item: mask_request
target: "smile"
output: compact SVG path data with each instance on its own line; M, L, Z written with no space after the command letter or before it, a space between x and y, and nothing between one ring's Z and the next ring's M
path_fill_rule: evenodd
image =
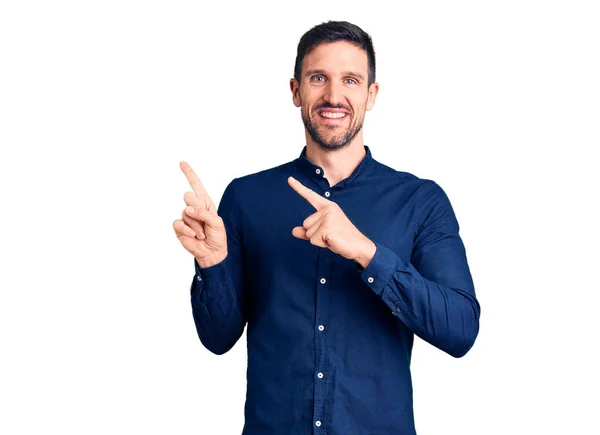
M341 119L346 117L346 113L340 112L330 112L322 111L318 113L322 117L330 119Z

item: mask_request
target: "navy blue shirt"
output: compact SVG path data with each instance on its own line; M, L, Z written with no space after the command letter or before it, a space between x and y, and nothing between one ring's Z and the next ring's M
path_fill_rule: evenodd
M478 333L480 311L458 224L449 199L438 183L396 170L374 160L369 147L364 145L366 154L350 176L331 187L323 169L306 159L306 145L297 159L282 165L232 180L223 193L218 209L227 231L228 255L221 263L202 269L194 259L195 274L191 287L191 303L196 328L202 344L214 354L223 354L232 348L247 327L247 389L243 435L415 435L410 365L414 334L454 357L462 357L472 346ZM366 268L329 250L293 236L291 231L317 210L289 186L287 179L290 175L312 190L337 203L354 225L377 246L374 256Z

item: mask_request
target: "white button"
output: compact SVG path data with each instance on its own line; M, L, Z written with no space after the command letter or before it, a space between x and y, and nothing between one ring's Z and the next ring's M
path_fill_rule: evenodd
M325 194L326 197L329 197L330 196L330 192L326 191Z
M201 281L201 277L199 276L197 276L197 278L200 282Z
M395 316L397 314L393 311L392 310L392 314Z
M318 329L321 331L325 330L324 329L324 326L323 325L319 325Z
M325 284L326 283L326 279L325 278L321 278L320 282L321 284Z
M320 174L321 170L320 172L320 169L316 169L316 174Z
M317 378L323 378L323 373L319 372L317 376L319 377Z
M375 280L371 277L368 277L368 282L371 283Z
M319 427L321 426L321 422L320 421L316 421L315 424L318 428Z

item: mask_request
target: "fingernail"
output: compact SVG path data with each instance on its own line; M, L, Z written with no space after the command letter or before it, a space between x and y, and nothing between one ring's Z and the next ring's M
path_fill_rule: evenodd
M194 208L190 206L186 207L186 212L189 214L193 214L194 212Z

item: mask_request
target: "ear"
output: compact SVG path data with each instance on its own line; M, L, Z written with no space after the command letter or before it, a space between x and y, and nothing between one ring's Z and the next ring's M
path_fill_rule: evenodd
M368 94L368 98L366 108L367 112L368 111L372 109L375 103L376 97L378 93L379 89L379 85L376 81L375 83L371 84L369 88Z
M290 87L292 94L293 98L293 102L296 107L301 107L301 101L299 91L299 85L295 78L291 78L293 79L290 79Z

